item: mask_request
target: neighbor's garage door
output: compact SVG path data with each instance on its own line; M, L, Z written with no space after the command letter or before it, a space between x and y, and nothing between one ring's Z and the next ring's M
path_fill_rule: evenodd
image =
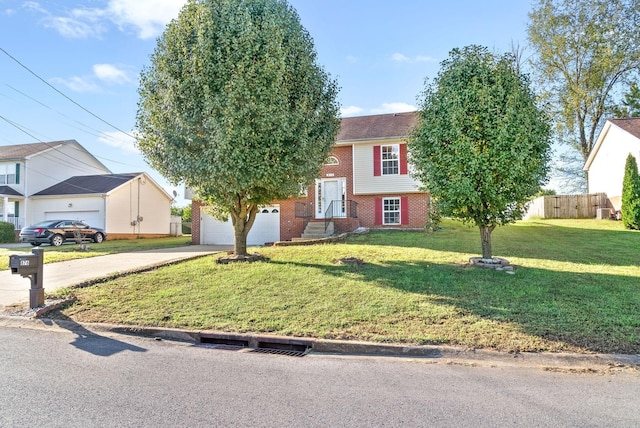
M97 210L89 210L85 211L45 211L45 220L62 220L66 219L71 220L79 220L84 222L91 226L96 227L104 228L103 222L100 217L100 212Z
M262 245L280 240L280 209L279 205L271 205L260 208L253 225L247 237L247 245ZM234 245L234 231L231 221L221 222L207 214L203 213L201 224L201 243L205 245Z

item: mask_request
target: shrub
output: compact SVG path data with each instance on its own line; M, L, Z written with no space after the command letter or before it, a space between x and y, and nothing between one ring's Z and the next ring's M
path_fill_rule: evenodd
M624 226L628 229L640 229L640 177L638 172L638 168L636 160L630 153L626 160L624 177L623 181L621 214Z
M15 228L12 223L4 222L0 222L0 243L13 243L16 241Z

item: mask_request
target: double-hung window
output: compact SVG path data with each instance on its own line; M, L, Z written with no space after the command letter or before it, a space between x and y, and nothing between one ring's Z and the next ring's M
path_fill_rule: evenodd
M400 149L398 144L394 144L392 145L385 145L381 146L381 151L382 175L398 175L400 172Z
M401 214L400 207L401 203L400 198L383 198L383 225L401 225Z
M17 164L3 164L5 165L0 164L0 184L17 184L16 178Z

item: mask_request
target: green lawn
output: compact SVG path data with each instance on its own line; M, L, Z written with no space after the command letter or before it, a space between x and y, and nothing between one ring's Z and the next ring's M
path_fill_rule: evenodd
M516 266L514 274L466 266L467 259L480 253L479 231L452 221L445 221L443 230L433 233L379 231L351 237L345 243L297 247L272 247L255 249L270 260L249 264L216 264L213 256L118 279L90 287L62 292L75 294L79 300L59 313L80 322L103 322L243 332L263 332L288 335L414 344L446 344L514 351L566 351L640 353L640 233L624 230L620 222L581 220L546 220L525 222L497 229L493 235L494 255L507 258ZM365 263L359 267L339 264L334 261L344 257L361 257Z
M188 236L146 239L120 240L105 241L99 244L93 243L88 243L89 251L79 251L77 244L65 244L59 247L55 247L47 245L40 246L44 251L44 263L50 263L81 258L92 257L116 253L145 250L167 248L189 245L192 237ZM10 249L0 248L0 270L7 270L9 262L9 255L21 253L31 254L32 247L27 247Z

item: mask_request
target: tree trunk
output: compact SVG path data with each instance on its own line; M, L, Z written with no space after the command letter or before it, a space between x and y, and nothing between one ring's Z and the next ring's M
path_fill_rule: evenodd
M494 229L497 226L493 225L488 226L486 225L479 226L481 238L482 250L482 259L492 259L491 234Z
M244 204L240 199L230 214L234 230L234 254L237 256L247 256L247 237L250 230L254 223L256 215L258 210L258 206L254 204Z

